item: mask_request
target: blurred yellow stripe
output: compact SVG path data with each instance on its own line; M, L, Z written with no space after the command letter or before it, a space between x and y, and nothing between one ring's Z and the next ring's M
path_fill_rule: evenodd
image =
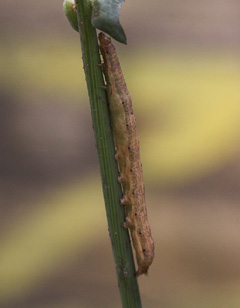
M38 206L34 205L34 210L22 220L13 222L11 229L6 231L6 237L1 239L0 254L0 304L11 299L22 296L32 288L34 288L35 284L45 276L63 266L64 262L75 253L84 255L99 239L103 233L107 236L107 225L105 215L105 211L101 189L100 178L98 182L94 179L89 179L82 183L75 183L74 186L63 188L61 192L57 192L44 197Z

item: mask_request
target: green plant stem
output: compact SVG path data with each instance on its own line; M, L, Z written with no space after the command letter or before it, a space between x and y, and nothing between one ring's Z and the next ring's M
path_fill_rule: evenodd
M103 88L104 82L100 65L100 59L96 33L96 29L91 26L91 7L88 0L76 0L80 36L81 42L83 62L90 102L91 111L100 168L104 198L113 253L122 303L122 307L127 308L138 308L142 307L137 280L135 274L135 269L130 241L128 231L122 227L125 218L123 206L120 205L120 199L122 196L121 187L117 180L118 174L117 162L114 158L115 150L110 124L107 103L106 91Z

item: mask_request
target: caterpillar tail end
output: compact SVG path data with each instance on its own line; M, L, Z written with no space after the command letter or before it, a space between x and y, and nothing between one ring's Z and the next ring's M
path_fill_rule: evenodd
M148 274L148 267L146 268L138 267L138 269L136 273L137 278L138 277L143 274L146 275Z

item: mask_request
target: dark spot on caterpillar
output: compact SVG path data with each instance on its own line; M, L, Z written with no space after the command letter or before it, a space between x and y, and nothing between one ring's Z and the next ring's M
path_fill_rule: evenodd
M146 252L146 249L143 249L143 252Z
M137 213L135 213L135 216L137 216Z
M126 124L126 128L127 127L130 125Z
M130 172L132 172L132 169L130 169Z
M140 230L139 235L141 235L142 234Z
M124 102L121 103L124 104Z
M128 151L129 150L132 148L128 147Z

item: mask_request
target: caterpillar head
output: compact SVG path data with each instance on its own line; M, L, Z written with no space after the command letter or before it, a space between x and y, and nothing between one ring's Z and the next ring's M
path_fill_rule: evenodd
M111 38L107 36L102 32L100 32L98 38L99 38L100 46L105 47L109 45L110 43L111 45Z

